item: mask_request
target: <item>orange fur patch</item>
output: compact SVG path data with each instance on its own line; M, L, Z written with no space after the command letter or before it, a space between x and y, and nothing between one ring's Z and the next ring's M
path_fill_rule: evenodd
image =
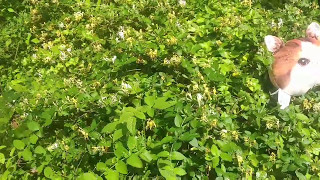
M306 38L294 39L289 41L274 54L274 61L272 65L272 72L268 74L270 78L272 83L276 86L282 89L283 89L289 84L290 80L290 74L292 69L297 63L300 57L301 47L301 42L304 41L309 42L315 45L320 46L320 41L314 38L308 37Z
M270 76L271 77L271 81L276 84L279 88L283 89L289 84L290 80L290 75L292 68L296 65L298 60L299 60L299 54L301 50L301 41L296 39L289 41L280 49L274 55L274 61L272 65L272 72Z

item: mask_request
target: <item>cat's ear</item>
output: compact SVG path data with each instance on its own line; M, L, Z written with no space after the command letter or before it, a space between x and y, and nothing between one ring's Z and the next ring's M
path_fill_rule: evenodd
M306 33L307 37L314 38L318 40L319 40L320 36L320 25L318 23L314 22L312 22L308 27L306 31Z
M264 40L267 48L270 52L274 53L278 51L284 44L284 42L279 38L275 36L270 35L266 35L268 36L265 36Z

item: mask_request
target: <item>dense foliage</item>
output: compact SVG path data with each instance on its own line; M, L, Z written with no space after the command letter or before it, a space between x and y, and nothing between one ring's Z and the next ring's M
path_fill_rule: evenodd
M288 109L280 110L275 98L269 94L275 90L270 83L267 74L272 60L263 43L264 36L268 34L279 36L286 40L304 36L306 26L320 17L320 11L316 2L296 0L285 2L261 0L228 1L214 0L142 0L138 1L126 0L0 0L0 146L0 179L36 179L40 178L59 179L145 179L149 178L186 179L320 179L320 123L320 94L316 91L310 92L305 96L295 98Z

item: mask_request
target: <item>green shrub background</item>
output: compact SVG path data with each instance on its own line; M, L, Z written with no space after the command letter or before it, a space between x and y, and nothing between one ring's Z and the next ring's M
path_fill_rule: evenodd
M165 179L320 179L320 136L319 131L320 93L313 91L304 96L294 98L288 110L279 110L275 97L269 94L275 90L268 79L268 69L272 61L271 53L267 52L263 41L264 35L271 34L281 37L285 40L305 36L306 26L320 18L319 6L316 1L296 0L281 1L271 0L246 0L242 1L212 0L187 0L185 6L183 1L167 0L94 0L0 0L0 179L7 179Z

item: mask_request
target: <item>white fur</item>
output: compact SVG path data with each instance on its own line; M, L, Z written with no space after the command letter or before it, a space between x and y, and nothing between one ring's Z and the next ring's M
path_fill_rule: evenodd
M267 48L270 52L274 52L279 49L281 45L280 46L278 42L282 42L278 40L280 40L280 39L276 37L271 35L266 35L268 36L265 36L264 40Z
M278 102L280 105L280 109L284 109L289 106L290 102L291 96L283 91L284 90L279 89L278 92Z
M314 37L318 39L319 39L320 35L320 25L318 23L314 22L312 22L308 27L306 33L309 37Z
M301 95L305 93L310 89L315 86L320 84L320 47L313 44L309 42L302 42L301 46L302 50L301 48L300 58L306 58L310 60L310 63L304 66L302 66L297 63L293 68L291 71L290 77L290 81L287 87L283 89L283 91L290 95L297 96L297 95Z

